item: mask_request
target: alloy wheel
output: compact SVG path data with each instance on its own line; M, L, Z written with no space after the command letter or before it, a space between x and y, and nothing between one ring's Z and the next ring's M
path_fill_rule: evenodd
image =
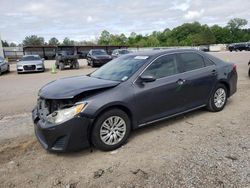
M108 118L102 123L100 130L100 137L103 143L107 144L108 145L114 145L119 143L124 137L126 133L126 125L125 120L118 116L112 116Z
M224 105L226 101L226 91L222 88L218 88L215 93L214 96L214 103L217 108L222 108Z

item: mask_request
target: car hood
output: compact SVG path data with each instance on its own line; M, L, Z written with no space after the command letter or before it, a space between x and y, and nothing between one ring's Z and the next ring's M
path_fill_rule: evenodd
M35 60L37 61L21 61L16 64L18 65L30 65L43 64L43 61L39 60Z
M56 80L49 83L42 87L39 92L39 96L46 99L69 99L73 98L78 95L88 91L91 91L101 89L109 88L117 86L120 82L107 80L100 79L87 76L78 76L74 77L70 77Z

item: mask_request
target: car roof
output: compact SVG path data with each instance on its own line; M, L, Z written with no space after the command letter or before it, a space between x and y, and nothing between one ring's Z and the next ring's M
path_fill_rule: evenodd
M130 55L141 56L150 56L150 57L162 55L168 53L173 53L188 52L197 52L202 53L201 51L193 49L188 49L182 48L184 49L170 49L154 50L148 50L136 52Z

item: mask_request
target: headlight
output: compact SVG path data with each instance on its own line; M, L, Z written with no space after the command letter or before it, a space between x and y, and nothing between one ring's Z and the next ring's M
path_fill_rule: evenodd
M87 103L81 103L79 104L78 104L72 107L56 111L51 114L50 114L47 116L47 120L52 123L56 124L64 122L72 118L81 112L82 112L82 111L87 105Z

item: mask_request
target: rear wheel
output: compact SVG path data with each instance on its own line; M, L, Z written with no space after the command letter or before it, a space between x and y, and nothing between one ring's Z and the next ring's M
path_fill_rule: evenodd
M210 97L207 107L210 111L215 112L222 111L225 106L227 102L228 92L226 86L222 84L218 84L216 88L214 90L211 96Z
M100 115L95 122L94 125L91 136L91 140L93 145L97 148L104 151L108 151L116 149L123 145L127 139L130 133L131 127L131 123L129 118L127 114L123 111L119 109L113 109L108 111L107 111Z
M59 68L60 70L64 70L64 65L61 61L59 64Z
M250 68L249 66L248 75L250 78Z

